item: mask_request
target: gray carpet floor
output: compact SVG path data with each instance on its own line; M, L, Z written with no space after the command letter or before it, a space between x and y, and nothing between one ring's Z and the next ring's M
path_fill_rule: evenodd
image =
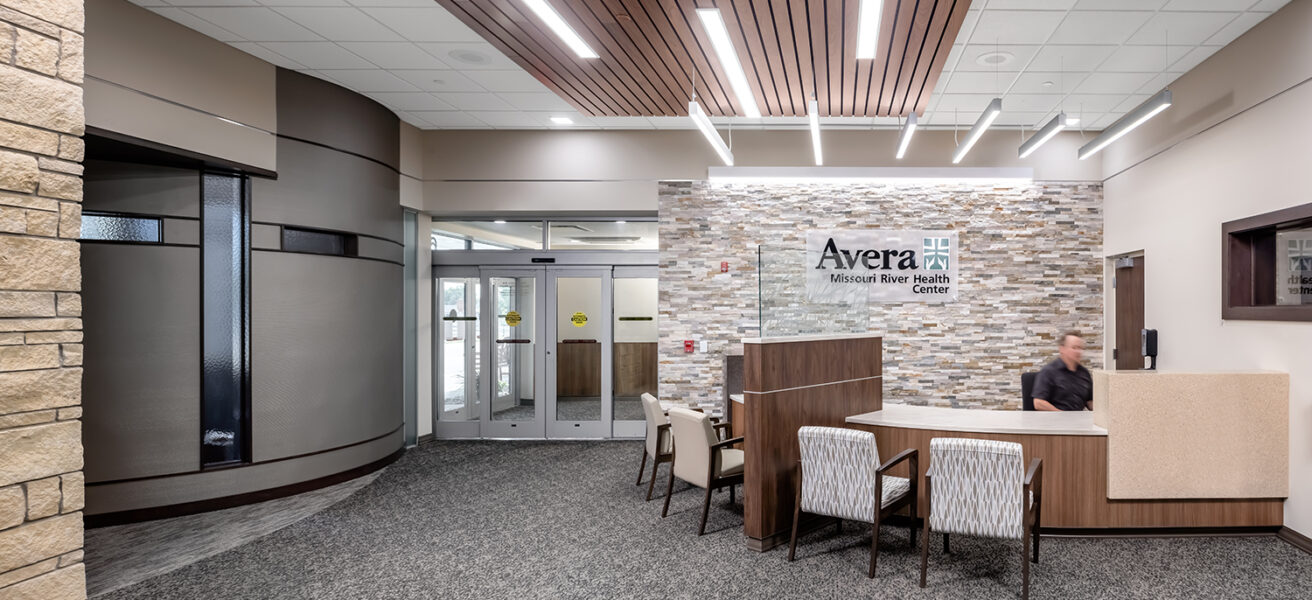
M230 599L627 598L1016 598L1020 583L1020 542L955 537L951 556L941 554L937 538L931 546L929 588L917 588L919 552L909 547L905 527L883 529L878 578L865 578L870 527L847 523L840 535L831 526L802 538L796 563L786 563L786 548L758 554L744 547L740 505L727 506L728 494L716 494L706 537L695 536L702 494L676 483L669 519L660 519L660 501L643 502L644 487L634 486L640 442L432 442L407 453L371 484L333 506L253 542L102 597L116 600L221 598ZM1254 537L1105 539L1044 538L1042 562L1032 567L1032 598L1072 598L1307 598L1312 587L1312 557L1271 536Z

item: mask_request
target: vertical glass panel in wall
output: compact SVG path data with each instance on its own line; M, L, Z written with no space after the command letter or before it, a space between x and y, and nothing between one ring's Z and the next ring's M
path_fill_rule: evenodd
M1312 304L1312 227L1298 227L1277 231L1275 238L1275 300L1277 305L1301 305ZM1259 262L1263 257L1258 257Z
M436 295L439 308L439 362L441 369L438 379L440 404L437 417L439 421L476 421L480 418L479 392L479 358L481 345L479 278L438 278Z
M839 302L813 302L807 298L807 271L815 265L809 265L804 242L795 247L763 246L758 247L758 313L761 337L819 334L862 333L871 330L869 302L866 297L858 297Z
M205 174L203 178L202 201L202 341L203 358L202 381L202 426L201 457L203 465L214 466L245 461L249 456L249 411L245 392L246 304L246 229L245 188L243 178L227 175Z
M550 236L548 242L548 249L555 250L658 250L658 222L652 221L600 220L602 221L549 222Z
M509 250L524 249L539 250L543 249L542 221L437 221L433 223L433 230L436 235L470 243L473 250Z
M602 344L601 340L603 323L597 320L602 316L601 295L602 282L600 277L558 277L556 281L556 333L556 421L600 421L602 416L601 387Z
M612 281L614 287L613 406L613 419L617 421L643 421L644 415L640 399L643 392L657 397L657 338L657 278L617 278Z
M507 421L532 421L536 419L534 336L536 319L535 310L535 277L491 277L490 281L492 300L495 313L492 374L491 379L491 419Z

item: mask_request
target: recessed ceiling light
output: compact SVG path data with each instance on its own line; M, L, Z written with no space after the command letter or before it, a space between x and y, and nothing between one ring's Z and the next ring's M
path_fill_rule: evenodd
M561 16L546 0L523 0L526 5L572 50L582 59L596 59L598 55Z
M554 116L549 119L555 124L560 125L573 125L574 123L572 119L568 117Z
M497 224L504 224L507 222L504 220L495 220L494 223Z
M1040 85L1045 88L1050 88L1054 86L1054 82L1050 81L1045 81Z
M1012 53L1004 51L995 51L981 54L976 59L977 64L988 66L998 66L1010 63L1016 57Z
M618 220L614 222L617 224L624 224L627 222L624 220Z
M872 59L877 57L877 46L883 7L883 0L863 0L859 8L856 59Z
M490 59L487 55L471 49L463 48L459 48L449 52L448 56L460 62L473 65L480 65L488 63Z
M1067 126L1071 126L1078 125L1081 120L1077 117L1069 117L1069 115L1066 119Z
M730 85L746 116L750 118L757 118L761 116L741 63L738 57L719 9L713 8L698 8L696 11L719 59L721 67L729 80Z

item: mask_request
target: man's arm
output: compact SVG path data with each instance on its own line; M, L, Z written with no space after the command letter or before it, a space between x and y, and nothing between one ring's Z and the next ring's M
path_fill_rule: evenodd
M1033 403L1035 411L1060 411L1046 399L1052 397L1053 387L1049 378L1047 371L1041 370L1036 377L1032 394Z
M1035 411L1060 411L1060 409L1056 407L1046 400L1038 398L1034 398L1033 400Z

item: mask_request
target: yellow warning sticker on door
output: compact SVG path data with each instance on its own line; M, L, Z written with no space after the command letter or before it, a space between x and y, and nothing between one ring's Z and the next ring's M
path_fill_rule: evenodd
M586 314L582 312L574 312L571 318L571 323L576 327L582 327L586 325L588 321L588 318Z
M509 311L505 316L505 323L509 326L517 326L521 323L522 319L520 314L516 311Z

